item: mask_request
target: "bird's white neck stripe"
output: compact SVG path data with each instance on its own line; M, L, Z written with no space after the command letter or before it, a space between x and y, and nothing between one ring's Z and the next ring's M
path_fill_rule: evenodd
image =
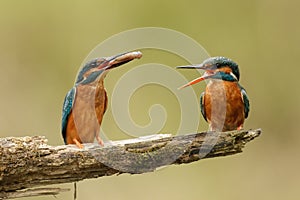
M237 77L235 76L233 72L230 72L230 74L234 79L238 81Z

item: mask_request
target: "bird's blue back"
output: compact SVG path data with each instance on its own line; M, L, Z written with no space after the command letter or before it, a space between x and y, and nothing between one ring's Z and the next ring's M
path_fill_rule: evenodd
M76 88L77 87L73 87L66 95L64 100L62 114L62 135L64 139L65 145L66 143L66 132L68 119L70 114L75 100Z
M250 106L249 99L247 95L246 90L239 84L238 84L240 88L243 99L244 107L245 118L247 118L250 110Z

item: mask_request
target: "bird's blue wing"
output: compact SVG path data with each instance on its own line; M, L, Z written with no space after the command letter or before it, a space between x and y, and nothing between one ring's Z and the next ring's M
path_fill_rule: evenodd
M246 91L243 87L239 85L239 87L240 87L243 100L244 106L244 110L245 118L247 118L250 110L250 104L249 99L247 95Z
M74 86L66 95L64 100L62 114L62 135L65 143L66 145L66 134L67 124L70 112L71 112L73 105L75 97L76 89Z
M207 120L205 111L204 102L204 97L205 93L203 91L200 96L200 107L202 115L207 122Z

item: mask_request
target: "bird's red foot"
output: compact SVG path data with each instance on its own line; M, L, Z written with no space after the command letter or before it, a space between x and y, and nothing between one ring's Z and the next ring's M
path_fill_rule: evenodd
M83 149L83 145L75 138L74 137L73 141L78 148Z
M243 125L241 125L236 129L238 130L242 130L243 129Z
M104 143L102 139L98 136L96 136L96 139L98 143L100 146L104 146Z

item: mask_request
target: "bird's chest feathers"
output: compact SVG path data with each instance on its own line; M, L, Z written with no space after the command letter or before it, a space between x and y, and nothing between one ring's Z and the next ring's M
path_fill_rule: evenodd
M214 99L218 101L222 100L227 101L231 101L229 102L236 101L240 101L242 100L241 96L241 92L239 87L237 83L235 82L225 81L219 80L215 80L209 82L206 88L206 94L212 99Z
M219 80L213 80L215 81L210 81L206 88L204 100L208 122L209 120L216 131L217 128L224 131L229 130L234 130L243 123L244 119L244 107L240 88L236 82L225 81Z
M82 105L87 108L94 108L100 106L105 103L106 97L106 92L102 84L99 86L80 86L77 88L76 95L76 101L75 103Z
M99 84L98 86L78 86L76 91L76 95L73 110L73 114L75 114L77 119L82 124L97 124L101 123L103 114L104 114L106 107L106 92L103 86Z

